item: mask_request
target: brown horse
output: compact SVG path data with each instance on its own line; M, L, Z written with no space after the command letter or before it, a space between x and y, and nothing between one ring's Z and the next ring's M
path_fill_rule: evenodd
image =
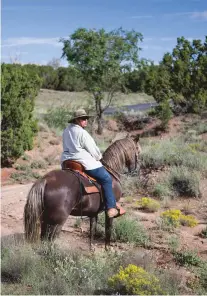
M63 225L66 221L69 215L78 216L88 216L90 219L90 246L92 242L98 215L101 209L103 210L101 197L100 193L86 194L85 193L80 194L81 188L80 178L73 171L67 170L55 170L50 172L34 183L28 195L26 204L24 210L24 218L25 236L28 241L33 242L39 239L46 239L53 240L58 233L60 232ZM141 150L138 139L133 139L130 137L126 137L125 139L118 140L108 147L103 154L103 163L111 172L113 183L113 190L117 201L121 198L122 192L120 181L120 172L122 172L124 167L127 167L130 172L137 168L138 156ZM105 246L107 247L110 243L111 233L113 218L109 218L105 214Z

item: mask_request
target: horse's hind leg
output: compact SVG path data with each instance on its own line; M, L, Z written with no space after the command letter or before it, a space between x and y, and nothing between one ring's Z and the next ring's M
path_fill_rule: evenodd
M59 224L54 225L50 225L45 223L43 223L41 229L41 240L46 240L53 241L57 236L60 232L62 228L62 225L57 225Z
M109 250L110 245L111 237L113 222L113 218L109 218L106 212L105 214L105 250Z
M93 250L93 248L94 236L97 230L97 222L98 216L94 216L96 217L90 217L90 249Z

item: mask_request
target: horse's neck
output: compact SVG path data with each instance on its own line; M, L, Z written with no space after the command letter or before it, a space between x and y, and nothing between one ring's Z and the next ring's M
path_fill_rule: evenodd
M120 183L120 174L109 166L108 166L106 162L102 160L102 163L110 174Z
M119 177L117 178L120 179L120 175L123 171L123 167L125 166L126 162L126 150L122 142L116 143L115 141L103 154L103 164L114 172L115 175Z
M102 163L108 171L116 180L120 182L121 173L120 175L119 171L120 173L120 170L114 169L111 164L110 166L103 158L101 161Z

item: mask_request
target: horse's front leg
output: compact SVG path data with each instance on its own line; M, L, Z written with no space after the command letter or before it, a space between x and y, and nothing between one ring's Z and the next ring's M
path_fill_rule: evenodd
M105 214L105 250L109 250L111 238L111 235L113 223L113 218L109 218L106 212Z
M90 250L93 250L94 234L95 236L97 225L97 216L93 217L90 217Z

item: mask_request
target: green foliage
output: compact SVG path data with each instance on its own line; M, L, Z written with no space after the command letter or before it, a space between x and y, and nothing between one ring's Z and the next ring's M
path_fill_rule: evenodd
M201 195L199 185L200 187L200 178L198 173L189 170L184 167L174 167L173 169L172 167L169 177L169 182L173 190L176 194L178 196L198 197Z
M198 266L202 265L202 261L201 259L195 251L185 250L187 251L177 251L173 253L175 259L180 265L189 266Z
M31 168L34 169L43 169L47 168L47 165L45 161L41 160L36 160L31 163Z
M135 245L146 246L149 242L149 238L147 233L143 226L137 221L133 218L128 217L125 215L125 216L120 218L115 221L113 229L113 239L116 241L124 242L135 243Z
M161 121L161 127L164 131L165 130L167 129L169 120L172 118L173 114L171 110L171 108L169 100L165 99L167 100L163 100L156 108L155 106L155 114Z
M133 176L123 175L122 178L122 186L124 194L123 193L124 198L126 196L131 196L137 194L138 189L140 185L139 182L138 178L137 176Z
M27 170L19 172L13 172L11 175L11 179L12 179L16 182L23 183L27 181L30 181L38 179L41 177L39 174L40 173L34 172L30 169L31 170Z
M21 288L18 294L23 295L27 294L34 295L96 295L98 290L105 290L108 286L108 277L112 276L113 273L117 272L122 256L121 254L100 252L96 254L84 256L83 254L69 250L65 251L61 251L54 246L47 244L42 244L39 246L34 246L20 245L15 247L11 245L3 247L1 251L1 279L4 284L3 288L4 292L3 294L7 294L11 284L18 283ZM12 294L17 295L17 289ZM5 283L9 283L8 289Z
M203 288L205 289L205 293L202 294L206 294L207 290L207 264L206 262L202 264L201 265L198 271L198 272L200 283L202 287Z
M169 237L168 240L168 244L172 252L175 252L178 248L180 244L179 237L177 235L173 235Z
M110 104L114 96L114 93L120 89L123 84L124 77L123 73L129 70L132 65L136 65L138 60L138 50L139 52L138 41L142 41L142 35L134 31L125 31L120 29L109 32L107 32L103 29L97 30L92 29L88 30L84 28L79 28L67 39L61 39L63 46L63 57L66 57L68 61L83 77L88 89L93 96L95 104L97 119L98 117L98 133L101 134L103 130L102 121L102 116L103 112ZM102 106L104 96L104 92L107 92L108 98L105 107Z
M129 90L133 92L144 92L145 88L146 81L147 77L147 73L145 70L146 67L149 66L149 62L147 60L143 59L141 59L136 70L134 70L131 72L125 74L126 80L125 87Z
M190 112L201 113L207 106L207 74L206 76L207 62L206 48L207 36L203 44L201 40L194 40L191 42L183 37L177 39L177 44L171 53L166 53L159 65L152 64L145 67L145 81L144 85L146 93L154 96L155 100L159 103L171 102L173 111L175 114ZM169 106L165 106L170 114Z
M82 91L86 89L86 86L81 75L77 70L72 67L59 67L57 70L58 80L59 78L58 84L56 88L57 90L66 91Z
M195 124L193 124L193 129L197 131L195 132L199 135L207 132L207 122L198 122Z
M15 64L2 64L2 81L1 106L2 110L1 131L1 153L2 151L1 159L2 165L10 165L27 150L32 149L34 136L37 131L37 122L33 119L32 114L34 107L34 99L38 92L40 85L40 78L35 74L27 73L23 66Z
M124 216L119 218L114 221L113 226L112 239L115 241L132 243L139 246L145 246L149 244L149 237L144 227L135 219L126 215ZM98 226L97 231L98 229L98 236L104 238L105 236L105 232L104 225L105 219L104 215L99 215Z
M63 106L55 108L50 108L44 118L46 122L50 128L58 128L62 130L63 129L67 126L68 122L69 119L72 114L72 112L69 108L68 106Z
M142 268L135 265L129 264L126 268L120 267L119 273L116 274L109 278L109 284L112 288L115 294L126 295L154 295L163 294L163 290L162 292L159 281L155 276L149 273Z
M194 151L188 146L189 144L184 142L183 139L177 138L162 140L151 141L146 145L142 145L141 162L141 166L145 168L150 168L157 169L161 167L166 165L171 166L175 165L176 166L185 166L189 168L205 172L207 165L207 160L206 156L201 153Z
M166 197L169 197L173 195L172 191L169 185L169 181L168 183L166 179L166 181L161 183L156 183L154 187L152 192L154 196L158 197L162 199Z
M58 249L56 245L48 243L43 243L39 245L28 245L15 237L2 240L1 255L1 295L107 295L116 294L113 292L118 292L123 295L127 293L120 293L127 287L131 291L133 290L145 295L158 294L179 295L179 281L171 274L166 270L153 270L153 274L137 266L137 254L141 252L133 249L131 255L129 251L119 252L105 252L99 251L92 254L66 249ZM205 285L206 273L203 264L198 273L201 282ZM119 277L121 269L123 272L123 278ZM142 264L146 265L146 261L141 260ZM129 262L133 266L129 268ZM150 264L152 258L149 256Z

